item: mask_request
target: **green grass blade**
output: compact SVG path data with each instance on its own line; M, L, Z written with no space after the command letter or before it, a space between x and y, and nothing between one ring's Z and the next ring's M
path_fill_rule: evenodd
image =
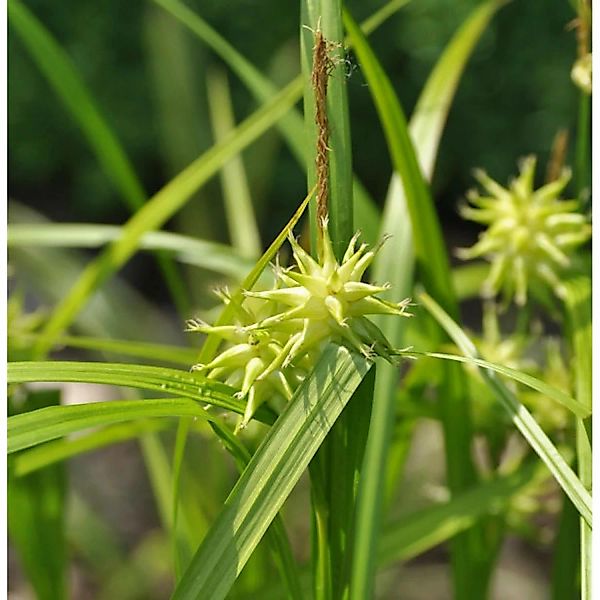
M410 124L410 133L413 140L421 168L426 178L431 179L442 133L454 96L467 61L493 16L507 0L487 0L476 7L451 39L429 76L426 84L417 102Z
M364 358L351 354L344 348L331 345L326 350L311 375L301 386L263 442L227 499L222 512L204 540L173 596L175 600L203 598L218 600L227 595L233 583L271 522L303 473L333 424L371 366Z
M8 0L8 11L10 23L26 46L39 69L61 100L84 134L108 177L132 210L139 208L146 201L146 195L122 147L102 116L91 95L81 79L69 57L27 7L18 0Z
M576 552L580 543L580 516L570 500L563 494L562 508L553 549L551 576L551 600L563 600L567 598L578 598L579 592L580 552Z
M367 36L374 31L401 8L409 2L409 0L391 0L364 21L361 25L361 27Z
M46 29L20 0L10 0L8 7L10 22L17 32L40 70L59 97L82 131L106 174L131 210L136 210L145 203L147 196L124 150L101 114L93 99L67 55ZM161 269L179 311L185 311L188 304L187 293L174 266L169 259L159 253L157 257Z
M8 521L8 530L10 539L19 556L21 566L33 588L36 597L40 600L65 600L69 597L67 580L68 556L67 540L65 534L65 516L67 483L64 465L54 465L41 471L18 478L13 477L10 471L7 483ZM26 407L33 408L52 406L60 402L60 392L53 390L28 392Z
M266 533L266 538L271 548L274 560L280 573L287 592L287 597L293 600L302 600L304 596L297 567L292 552L282 517L278 513ZM210 425L221 440L225 447L232 456L241 475L250 461L252 457L247 449L231 431L215 422Z
M528 374L515 369L481 359L468 356L464 356L442 353L430 352L401 351L397 353L401 356L413 357L417 358L422 357L428 357L438 359L455 361L473 365L496 372L539 392L543 395L569 409L572 413L581 418L588 418L591 414L590 409L561 390L542 381Z
M13 362L8 364L7 383L45 382L74 382L93 383L122 386L179 396L242 414L245 409L245 403L236 399L233 395L235 390L226 385L205 378L194 373L161 367L142 365L130 365L122 363L104 363L57 361L33 362ZM275 416L263 406L263 410L259 410L256 414L257 419L270 424Z
M248 88L258 102L265 102L277 92L277 87L221 36L205 21L179 0L153 0L187 27L200 39L216 52ZM354 209L356 220L361 223L364 239L372 244L376 242L379 228L379 219L378 210L359 181L355 177L353 187ZM304 124L302 116L295 110L280 121L279 126L292 152L303 169L307 168ZM370 18L363 26L366 34L370 33L406 3L405 1L392 0ZM294 85L298 101L302 95L303 85L302 76L297 76L290 85Z
M114 336L123 339L137 339L160 342L182 340L182 326L179 320L174 324L172 320L165 318L165 313L157 308L154 304L120 277L114 277L98 290L94 296L78 315L73 324L78 331L98 337ZM89 258L76 250L45 247L41 248L22 246L13 246L10 250L10 259L24 284L41 298L45 305L52 305L60 301L65 290L70 288L76 280ZM12 201L11 206L11 216L14 222L47 222L38 212ZM48 273L52 273L52 278L48 278Z
M232 244L243 257L254 258L260 256L262 248L242 156L238 154L222 166L221 173L221 185L225 202L226 217ZM223 142L235 127L235 121L229 87L226 73L223 69L215 67L207 73L207 91L215 142Z
M357 519L352 589L352 597L360 598L372 595L375 572L375 548L379 533L386 474L385 467L392 437L398 377L398 368L383 363L378 369L369 440L366 451L364 479L361 483ZM457 32L434 67L420 96L409 125L409 130L421 168L427 179L431 179L441 136L449 109L466 62L498 5L494 0L480 6ZM391 301L399 301L410 295L414 268L414 259L412 231L400 177L395 174L392 179L383 212L381 230L383 234L394 234L393 242L385 245L379 253L374 264L373 281L389 281L392 287L386 298ZM380 318L377 323L393 347L402 347L402 324L399 320ZM461 282L455 289L462 289L465 285Z
M335 255L340 261L354 232L353 222L351 138L350 133L346 78L344 72L344 52L343 47L344 37L341 13L341 0L303 0L301 32L304 84L304 101L306 149L304 155L307 162L308 184L309 188L316 184L315 166L317 132L315 122L315 100L311 80L313 47L315 43L314 33L320 26L324 39L332 45L327 51L333 62L327 88L326 107L329 130L329 193L328 198L329 230ZM311 228L316 227L316 212L311 218Z
M195 161L150 199L128 222L124 227L123 236L109 247L96 259L88 265L78 280L56 307L43 332L46 337L36 348L37 357L43 356L50 346L48 341L56 338L66 329L97 288L111 275L130 259L137 249L141 237L149 231L160 228L175 212L183 206L190 196L215 174L224 163L262 134L289 110L295 100L294 90L289 86L240 125L225 142L216 145Z
M193 349L163 344L156 344L152 343L79 336L64 336L55 341L57 346L91 350L96 352L133 357L139 359L145 359L155 364L161 362L169 363L188 367L195 362L197 351ZM19 334L19 341L34 341L40 336Z
M150 432L139 438L139 443L145 463L156 504L157 510L164 529L168 532L183 555L191 555L198 544L196 532L191 526L184 510L179 517L180 526L176 529L173 519L174 511L173 478L168 457L162 440L156 433Z
M370 427L365 453L362 478L359 484L357 504L356 525L350 599L371 597L376 567L376 548L380 533L384 501L386 474L386 465L388 461L396 413L398 370L395 366L382 362L377 368ZM397 196L394 202L386 202L383 223L395 223L393 228L386 231L394 233L394 238L383 246L376 260L372 279L377 282L390 281L391 289L383 295L387 301L397 302L409 296L412 289L414 269L414 257L410 221L403 196ZM403 327L402 319L381 317L372 319L382 330L393 347L402 347Z
M586 423L580 417L576 424L576 439L577 459L579 476L585 488L591 493L592 483L592 442L590 433L591 425L592 397L592 311L591 302L592 292L591 280L587 277L581 276L566 282L565 286L566 290L565 304L574 359L576 396L579 402L589 410L589 417ZM592 568L592 527L581 519L580 531L581 573L581 599L588 600L592 598L591 586Z
M81 435L73 439L59 439L18 452L11 458L10 469L11 474L16 477L23 476L48 466L88 452L125 441L148 433L161 431L174 426L174 422L167 419L145 419L140 421L119 423L88 434Z
M353 220L351 142L343 48L344 36L342 20L342 2L338 0L304 0L301 5L301 30L302 66L304 81L304 106L307 171L308 187L318 184L315 162L318 154L317 146L320 133L316 124L316 97L313 80L314 69L313 58L316 31L320 30L327 46L326 54L331 61L331 69L322 64L328 78L325 108L328 130L327 176L328 180L327 211L329 219L328 227L334 253L340 261L354 232ZM374 372L358 389L315 458L324 467L325 513L316 518L327 522L327 539L319 539L319 547L328 551L319 553L318 560L324 562L318 569L325 579L315 587L323 591L323 597L343 598L348 592L350 581L356 493L356 483L360 476L364 447L369 426L374 382ZM311 252L316 255L318 232L316 203L310 206ZM322 536L324 529L317 530Z
M379 545L378 562L381 567L399 561L406 561L419 555L450 539L458 533L472 527L482 516L502 512L513 495L527 485L539 467L539 463L531 462L510 475L499 478L480 484L472 489L461 493L448 502L423 509L402 517L397 521L386 526Z
M179 539L177 533L182 524L179 520L180 496L180 482L185 454L185 450L187 439L192 422L191 418L180 419L177 428L172 460L173 483L172 486L172 516L173 532L172 541L176 582L180 579L183 570L191 558L186 552L186 547L179 543Z
M592 357L591 353L592 343L591 298L592 291L590 278L581 276L571 280L565 283L566 293L565 301L574 357L576 393L578 401L584 405L591 414L592 407Z
M358 59L360 63L381 120L395 171L401 178L413 227L416 257L426 288L453 314L457 314L457 304L452 291L449 264L441 230L430 193L426 184L411 141L405 117L389 79L372 51L359 27L349 13L344 11L344 22Z
M401 179L412 227L415 255L421 280L434 297L454 316L458 315L458 305L451 283L449 261L434 205L418 161L410 136L404 113L389 79L351 15L347 11L343 14L345 24L380 118L394 169ZM448 481L452 493L456 493L472 485L476 479L470 449L472 435L463 375L454 367L447 365L444 369L443 385L439 393L443 399L441 405L447 461ZM483 530L478 528L454 541L452 552L452 559L456 593L458 599L466 598L469 594L484 594L487 580L484 552ZM456 414L460 414L464 417L456 420ZM435 337L442 337L436 332Z
M138 250L159 250L170 254L179 262L229 276L235 279L241 279L246 276L253 266L254 262L244 257L227 245L164 231L151 231L143 235L139 241ZM120 239L123 234L123 226L70 223L9 224L7 239L9 248L28 247L71 248L96 248Z
M9 417L7 429L7 453L11 453L93 427L134 420L161 417L184 417L189 416L213 421L215 416L206 411L198 401L187 398L161 398L154 399L111 401L77 405L48 407Z
M563 458L557 449L523 405L518 402L514 395L504 384L485 369L480 369L481 374L488 385L510 416L513 422L529 444L547 466L556 480L571 500L587 524L591 526L591 498L589 493ZM418 298L430 313L447 332L463 353L468 357L477 358L477 352L475 346L462 330L443 310L431 297L424 293Z

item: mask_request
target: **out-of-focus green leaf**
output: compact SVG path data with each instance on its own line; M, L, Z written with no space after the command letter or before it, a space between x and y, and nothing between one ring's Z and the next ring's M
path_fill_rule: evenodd
M479 368L480 372L484 380L509 414L514 424L532 448L547 466L556 480L571 500L587 524L591 526L591 496L561 455L558 450L528 411L516 398L512 392L496 377L484 368ZM474 345L465 333L429 295L422 293L419 299L430 313L446 331L466 357L478 358L477 351Z
M261 253L262 248L242 156L238 154L222 166L221 173L221 183L225 205L226 216L232 245L243 256L250 258L257 258ZM224 141L235 127L235 122L229 87L226 72L220 68L215 68L207 73L207 90L214 135L216 143Z
M390 80L354 19L345 11L344 22L368 85L383 128L394 170L401 179L411 224L415 255L419 279L437 300L454 316L458 318L458 303L452 287L449 261L436 210L413 145L404 113ZM472 436L469 405L462 373L450 364L443 367L443 383L439 392L442 399L441 408L449 488L452 493L457 493L471 486L477 479L470 448ZM453 541L451 558L457 600L485 593L489 573L482 528L475 528ZM444 334L435 330L430 334L435 342L440 342ZM462 419L456 419L456 414L462 414ZM364 585L368 585L368 580L363 578Z
M10 470L12 476L19 477L31 473L52 464L63 461L75 456L137 437L152 432L158 432L174 426L174 422L168 419L145 419L138 421L120 423L108 426L96 431L73 438L59 439L23 450L11 457Z
M126 263L137 250L140 240L145 233L161 227L189 198L198 189L216 173L224 163L261 135L288 111L295 101L294 89L290 85L240 125L225 142L216 145L197 159L157 193L127 222L123 229L123 235L106 249L100 256L89 264L73 287L68 291L56 307L43 332L45 337L35 348L37 357L43 356L51 346L51 342L67 328L90 297L106 279Z
M163 344L156 344L145 342L134 342L126 340L119 340L79 336L62 336L54 343L60 347L66 347L84 349L99 352L134 357L140 359L146 359L154 363L164 362L184 366L193 365L198 352L193 349ZM32 334L19 334L18 338L20 341L31 342L35 341L39 336Z
M7 489L9 536L18 553L22 567L40 600L62 600L68 597L66 572L68 563L67 548L64 529L65 525L66 473L63 465L54 465L23 477L15 478L9 473ZM46 390L27 393L26 408L46 410L40 407L53 407L60 402L60 392Z
M11 453L93 427L128 421L158 417L178 417L189 416L210 420L216 419L198 401L187 398L161 398L155 399L113 401L74 405L49 407L13 416L8 419L7 432L8 436L7 451Z
M375 547L379 534L386 471L385 466L390 445L394 418L398 369L388 364L382 364L378 368L369 439L365 460L367 465L360 486L360 496L357 518L358 528L355 540L352 597L359 598L372 593L375 574ZM431 179L441 136L449 109L466 62L499 4L494 0L478 6L447 46L430 75L420 96L409 125L409 129L419 164L426 178ZM410 295L414 270L414 257L412 231L401 178L395 173L390 184L382 218L381 235L392 234L392 238L379 252L374 262L373 282L389 282L391 286L386 299L397 302ZM381 317L376 322L394 348L402 347L403 324L401 320ZM455 290L466 287L462 280Z
M447 502L429 507L402 517L396 522L388 524L385 528L379 545L378 562L381 567L397 561L405 561L415 557L448 540L458 533L474 525L482 515L502 512L512 496L530 482L535 470L541 466L537 463L531 462L512 474L480 484L471 490L464 492Z
M145 203L147 196L124 150L104 118L66 53L23 3L18 0L10 0L8 4L9 20L23 41L43 75L54 89L82 131L108 177L132 211L140 208ZM166 257L158 253L157 258L167 284L180 311L184 311L187 304L187 294L171 261Z
M139 250L159 250L167 252L180 262L240 279L247 275L254 263L243 257L229 246L169 232L153 231L143 235L139 242ZM95 248L120 239L123 234L123 227L107 225L68 223L47 223L43 224L9 224L8 229L8 248L19 247Z
M591 493L592 485L592 448L591 427L592 393L592 287L590 277L580 276L565 282L566 295L565 303L574 358L576 398L590 412L586 419L578 419L576 425L576 440L578 471L583 486ZM591 600L592 596L591 586L592 570L592 534L591 525L582 519L580 528L581 578L581 599Z
M275 85L257 69L225 39L197 14L179 0L153 0L160 6L170 13L204 42L212 48L238 76L259 102L265 102L278 91ZM378 210L359 181L355 177L353 187L353 197L355 218L360 224L364 239L373 245L377 240L379 219ZM304 124L302 116L293 110L280 121L279 126L292 152L303 169L307 168ZM407 1L392 0L365 22L364 27L365 33L369 34L407 2ZM301 97L303 86L302 77L298 76L291 83L295 88L297 101Z
M86 137L104 170L131 209L137 209L146 201L146 195L122 147L102 116L91 95L65 52L23 3L18 0L9 0L8 5L9 21L31 54L41 72L58 95Z
M548 398L562 405L581 418L585 418L590 416L590 410L584 406L579 402L561 390L544 382L528 374L515 369L474 357L432 352L399 351L397 355L417 358L424 357L460 362L477 366L498 373L527 386L539 392Z

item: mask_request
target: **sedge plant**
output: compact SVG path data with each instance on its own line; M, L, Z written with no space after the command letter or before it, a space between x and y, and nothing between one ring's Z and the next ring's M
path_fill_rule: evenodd
M236 125L227 76L219 69L208 74L211 123L217 141L148 199L125 151L67 52L23 2L8 0L10 26L92 150L109 181L132 213L123 226L55 224L15 202L8 231L11 292L8 307L8 467L9 535L23 571L38 599L70 598L68 571L73 555L95 574L101 598L283 598L324 600L394 598L404 591L403 573L429 560L427 551L445 544L451 582L444 593L459 600L491 597L503 546L509 536L553 552L553 572L546 584L552 598L591 597L591 281L589 271L589 2L576 2L578 52L571 74L580 95L573 168L567 166L564 135L554 146L545 182L535 170L539 160L529 154L506 186L486 174L484 164L474 173L480 190L467 192L458 212L481 227L471 247L454 250L466 264L453 266L430 183L447 115L466 64L503 1L485 0L473 9L440 56L424 86L410 121L367 36L408 2L392 0L359 26L342 0L300 0L300 75L281 90L201 16L179 0L153 0L147 44L157 44L159 31L168 32L179 60L190 61L180 33L209 46L261 106ZM145 537L129 555L99 511L67 479L67 460L128 440L137 442L160 520L160 532ZM260 157L273 156L271 144L260 137L275 127L306 174L308 192L263 254L245 151L251 144ZM392 173L382 212L353 172L353 145L347 71L352 48L385 137ZM222 178L230 244L160 230L219 172ZM133 289L117 272L142 249L154 252L177 314L170 318ZM444 469L436 499L423 504L410 479L411 457L428 422L438 428ZM197 298L184 266L218 274L217 304ZM116 395L101 401L65 403L66 383L101 384ZM461 325L461 302L481 302L482 325ZM162 94L162 114L180 124L193 101L173 104ZM165 56L153 48L152 57L160 95ZM169 164L181 164L182 149L170 144ZM33 292L45 305L31 312L28 300ZM81 359L68 361L58 352L65 348ZM100 248L91 261L80 249ZM303 115L294 107L303 95ZM49 390L30 384L55 383Z

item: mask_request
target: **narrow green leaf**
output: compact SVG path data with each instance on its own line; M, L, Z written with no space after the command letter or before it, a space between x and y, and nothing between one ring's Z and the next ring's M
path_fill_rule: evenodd
M591 281L588 277L580 276L565 282L566 295L565 302L574 361L576 394L578 401L588 409L587 421L578 418L576 425L576 439L577 459L579 476L584 487L591 493L592 485L592 447L591 432L592 390L592 309L591 303L592 291ZM580 530L581 582L581 599L591 600L592 556L592 536L591 525L581 520Z
M368 85L383 128L394 170L401 179L412 228L415 255L420 279L433 296L454 316L458 316L458 304L452 287L449 262L441 229L432 199L411 140L403 110L389 79L359 28L349 13L344 11L344 22ZM468 398L465 392L464 377L454 366L446 365L443 372L443 383L440 392L442 398L441 409L449 486L453 494L467 488L477 480L471 454L472 431L469 416ZM457 600L461 600L469 595L484 594L487 582L483 534L482 528L477 528L454 541L451 556ZM436 339L441 337L438 332L433 332ZM456 414L461 414L462 419L456 419Z
M145 234L139 239L138 250L159 250L171 254L180 262L226 275L236 279L241 279L247 275L254 263L226 245L163 231L152 231ZM74 223L38 223L34 224L9 224L8 229L8 248L23 247L97 248L121 238L123 234L123 227L118 226Z
M427 179L431 179L442 133L459 82L467 61L491 19L499 8L506 3L506 0L486 0L477 6L453 36L428 78L427 82L417 102L410 124L410 134L415 146L421 168Z
M581 553L577 551L580 544L580 518L579 514L567 496L563 494L562 509L558 524L558 530L554 541L551 574L551 600L563 600L569 598L577 598L579 590L580 557Z
M196 160L156 194L124 226L123 235L87 266L76 283L66 294L56 307L44 330L44 341L39 343L36 349L37 357L43 356L51 346L50 341L56 338L67 328L90 297L105 280L130 259L137 249L141 237L147 232L161 227L189 198L198 189L218 171L224 163L263 133L288 111L295 101L294 89L289 86L241 124L225 142L216 145Z
M132 365L121 363L104 363L57 361L49 361L35 362L13 362L8 364L7 383L46 382L72 382L95 383L129 387L184 397L240 414L245 411L245 403L233 397L235 390L226 385L205 378L195 373L166 368L143 365ZM270 424L274 419L274 415L264 405L256 414L257 419Z
M563 458L555 446L527 410L504 384L486 369L480 368L480 372L488 385L510 416L514 424L519 430L529 444L547 466L556 480L571 500L587 524L591 526L591 498L589 493ZM429 295L422 293L419 298L425 307L436 320L446 331L466 357L477 358L477 351L472 342L460 328Z
M499 478L480 484L472 489L461 493L446 503L435 505L401 517L397 522L388 524L384 530L378 552L378 565L385 566L397 561L405 561L415 557L450 539L458 533L472 527L482 516L502 512L512 496L528 484L539 467L539 463L532 461L510 475Z
M102 426L120 422L157 417L179 417L190 416L207 420L214 420L215 416L210 414L198 401L187 398L161 398L157 399L129 400L98 402L87 404L49 407L9 417L7 429L7 452L11 453L93 427Z
M391 0L385 4L379 9L364 21L362 22L361 27L365 34L368 35L374 31L401 8L409 2L409 0Z
M293 600L303 600L303 593L299 575L282 518L278 513L266 533L266 538L270 545L274 560L282 577L282 581L286 587L287 597ZM211 426L235 461L238 471L242 474L250 461L252 457L248 450L236 436L228 429L215 422Z
M278 91L275 85L266 77L205 21L179 0L153 0L191 30L195 35L215 51L243 82L258 102L265 102ZM377 208L360 182L354 177L353 189L354 209L356 220L361 223L364 239L372 244L377 241L379 216ZM297 111L292 111L280 121L279 126L290 149L303 169L307 168L304 124L302 116ZM370 33L405 4L409 0L391 0L363 24L366 35ZM289 84L295 86L297 100L301 98L303 86L302 76L298 76Z
M262 248L242 156L238 154L222 166L221 173L221 185L225 202L225 209L230 236L233 247L237 249L241 255L250 258L257 258L261 253ZM216 67L208 71L207 78L207 91L215 142L223 142L235 127L235 120L226 72L221 68Z
M123 148L105 120L68 56L50 34L20 0L10 0L8 7L10 24L14 27L42 73L59 97L82 131L106 174L131 210L136 210L145 204L147 196ZM171 261L166 257L158 253L157 260L177 306L180 311L185 311L188 302L187 293Z
M139 443L152 489L158 513L164 530L171 536L174 541L186 554L191 555L199 542L197 533L190 525L190 521L185 510L179 517L180 527L176 529L173 519L174 512L173 479L168 456L163 443L159 435L153 432L149 432L139 438Z
M591 298L591 280L587 277L581 276L565 282L565 302L574 358L576 393L577 398L591 413L592 407L592 356L591 351L592 345Z
M340 261L353 234L352 167L351 144L346 79L344 75L344 53L343 46L344 38L341 12L342 0L303 0L302 5L301 40L304 89L305 141L306 147L304 152L309 189L316 184L315 160L317 153L317 138L318 134L315 122L315 98L311 76L313 68L312 57L315 40L315 31L321 30L324 40L330 45L327 50L327 55L332 59L327 88L326 109L329 131L329 188L328 198L329 230L335 255ZM311 213L312 248L314 254L316 237L316 206Z
M584 406L579 402L561 390L542 381L528 374L515 369L481 359L468 356L463 356L443 353L431 352L399 351L398 355L417 358L422 357L427 357L445 360L450 360L478 366L498 373L527 386L539 392L543 395L566 407L573 413L581 418L589 417L591 413L589 409Z
M67 542L65 537L66 473L63 465L54 465L38 472L32 473L25 477L15 478L10 471L7 483L8 521L9 537L19 556L21 565L39 600L62 600L68 598L67 572L68 558ZM50 407L60 402L60 392L53 390L28 392L26 403L27 408Z
M90 93L81 79L69 57L25 5L18 0L9 0L8 5L9 21L31 54L41 72L57 94L84 134L107 175L132 210L139 208L146 201L146 195L125 152L98 109Z
M79 313L73 324L74 328L88 335L99 337L112 336L123 339L138 339L158 342L173 341L181 338L181 319L175 325L171 319L166 319L164 311L159 310L150 298L145 297L122 278L117 276L106 282ZM24 284L36 294L46 306L55 304L61 299L65 291L71 287L88 261L90 256L73 250L47 247L39 248L24 246L13 246L10 250L10 259ZM40 213L11 200L11 219L15 222L47 222ZM52 278L48 278L48 273L52 273Z
M234 581L307 466L320 445L371 365L364 358L352 354L344 348L331 345L327 348L311 375L300 387L255 454L226 501L222 512L204 540L173 596L174 600L204 598L219 600L227 595Z
M181 522L179 521L180 495L180 482L185 454L185 449L188 436L192 421L189 417L179 421L176 433L175 446L173 451L172 464L173 481L172 486L172 540L176 582L180 579L184 566L188 564L191 557L186 551L187 547L179 543L180 537L178 533L181 527Z
M63 461L78 455L131 439L150 432L157 432L174 426L174 422L167 419L145 419L140 421L119 423L75 438L64 438L45 443L19 452L11 458L10 469L11 475L17 477L23 476L55 463Z
M383 363L378 369L371 424L365 459L365 474L360 486L351 598L362 598L372 595L375 573L375 547L379 534L386 473L385 467L392 438L398 376L398 368ZM426 178L431 179L441 136L449 109L466 62L499 3L494 0L481 5L457 32L434 67L421 93L409 125L409 133L414 144L419 164ZM387 299L396 302L410 295L414 270L414 257L412 232L401 178L395 173L390 184L382 218L381 233L394 235L393 241L384 246L375 259L373 281L390 281L391 287ZM402 347L402 323L397 319L386 319L382 317L377 323L393 347ZM465 288L464 282L455 283L455 290Z
M197 351L190 348L145 342L136 342L124 340L78 336L62 336L55 341L56 346L84 349L105 353L134 357L140 359L146 359L154 363L163 362L184 366L191 366L196 359ZM34 334L19 334L18 340L32 342L41 337Z
M360 63L381 120L395 171L401 178L413 227L416 257L424 284L431 292L452 314L457 314L457 304L452 292L449 265L441 230L430 193L426 184L411 141L405 117L389 79L378 61L360 29L349 13L344 11L344 22L358 59Z

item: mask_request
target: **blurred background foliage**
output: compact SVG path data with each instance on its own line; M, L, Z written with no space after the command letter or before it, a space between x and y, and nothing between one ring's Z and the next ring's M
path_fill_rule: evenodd
M147 190L150 194L213 143L206 81L224 68L218 59L178 23L152 2L106 0L100 4L67 0L58 5L32 0L26 3L68 52L108 121L119 136ZM576 54L575 34L566 27L575 14L567 2L540 3L514 1L493 19L467 68L451 110L432 187L446 227L470 227L457 219L456 202L472 184L471 169L480 166L502 183L513 171L517 157L536 152L543 166L558 128L575 129L578 93L568 75ZM122 223L128 213L77 128L14 35L9 31L8 107L11 148L9 159L9 196L56 220ZM478 0L422 0L408 4L373 35L371 41L409 114L437 56ZM298 9L293 3L241 0L195 2L188 4L260 69L282 85L298 72ZM305 190L304 175L274 131L245 152L252 196L264 240L272 239ZM349 55L348 68L355 170L378 204L382 206L391 170L381 129L362 75ZM205 188L172 225L176 229L206 238L226 240L220 187L214 182ZM238 122L253 111L254 102L242 84L228 76ZM382 4L377 0L351 1L347 3L357 18L367 17Z

